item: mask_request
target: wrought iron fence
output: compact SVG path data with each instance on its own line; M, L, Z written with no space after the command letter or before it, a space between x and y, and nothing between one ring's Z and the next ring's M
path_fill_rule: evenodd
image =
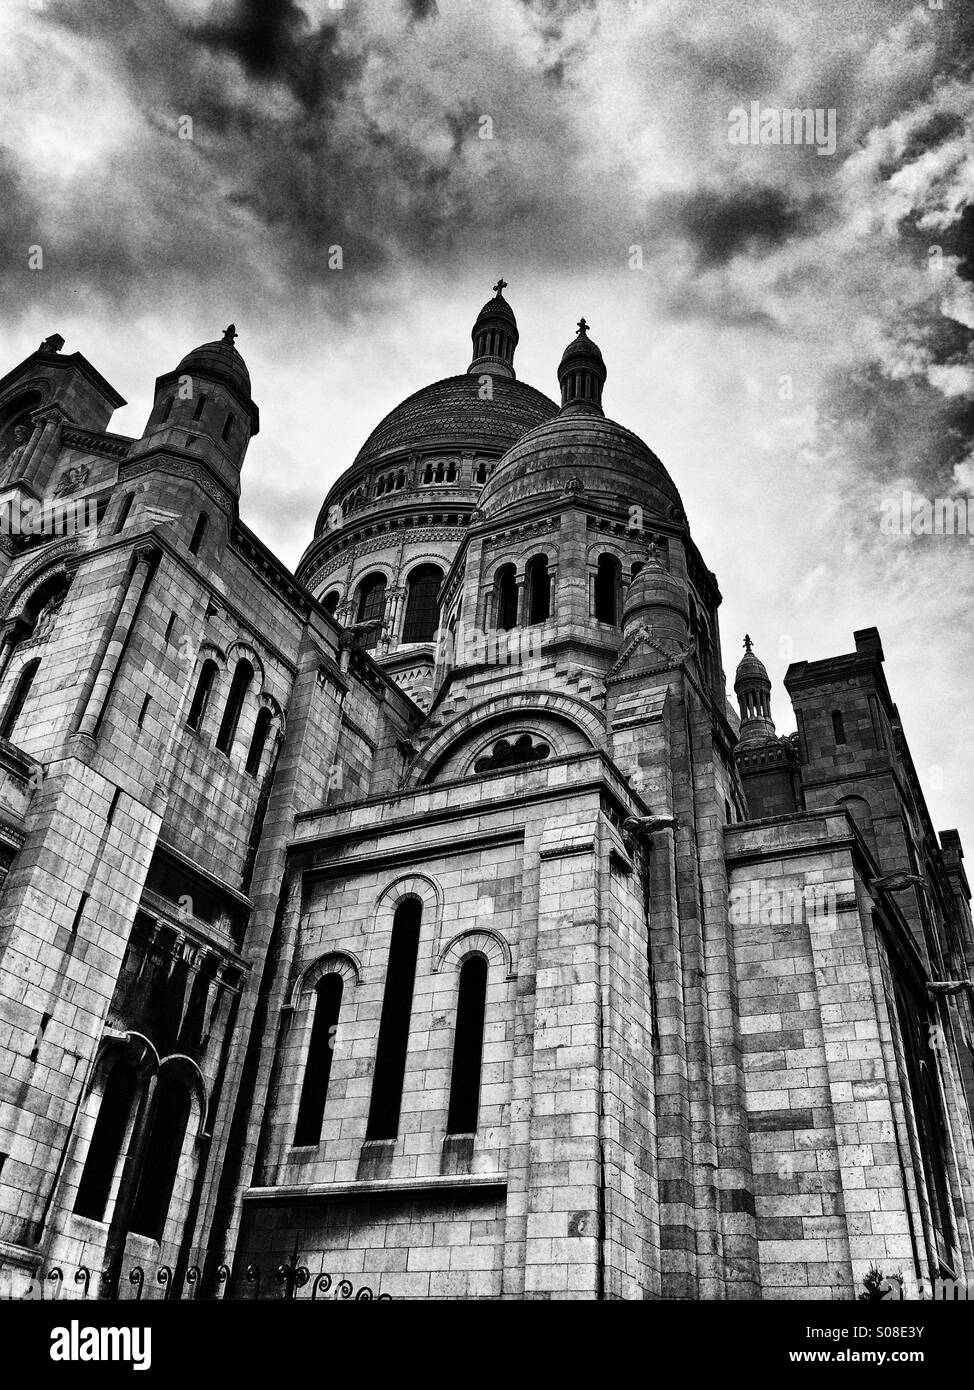
M60 1265L47 1268L40 1264L32 1269L0 1270L0 1275L7 1275L8 1290L1 1287L0 1297L49 1301L64 1300L140 1301L144 1298L166 1300L229 1299L258 1300L276 1299L310 1301L392 1301L391 1293L376 1294L365 1284L357 1286L347 1277L334 1278L325 1271L313 1272L307 1265L294 1263L264 1265L255 1261L218 1264L205 1281L199 1264L190 1266L178 1280L168 1264L149 1271L139 1264L125 1270L109 1269L96 1271L84 1265L66 1269Z

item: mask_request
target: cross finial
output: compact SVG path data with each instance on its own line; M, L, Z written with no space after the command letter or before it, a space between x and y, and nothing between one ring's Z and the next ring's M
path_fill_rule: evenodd
M745 648L746 652L750 653L753 645L752 640L748 634L745 634L743 644Z
M589 326L588 324L583 316L578 322L577 326L581 334L585 334Z
M502 278L500 278L493 288L497 295L501 295L503 289L507 287L508 283Z
M235 324L231 323L227 327L223 332L223 341L233 346L233 340L238 336L235 328Z

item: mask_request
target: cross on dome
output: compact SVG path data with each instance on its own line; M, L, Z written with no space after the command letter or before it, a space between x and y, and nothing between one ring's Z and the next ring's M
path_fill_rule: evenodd
M586 333L590 325L588 324L583 316L577 323L577 327L582 334Z
M753 644L752 640L749 635L750 634L745 634L743 644L747 653L752 650Z
M493 289L499 297L504 289L509 284L501 277L493 287Z
M235 324L231 322L223 332L223 342L233 346L234 340L238 335L235 328Z

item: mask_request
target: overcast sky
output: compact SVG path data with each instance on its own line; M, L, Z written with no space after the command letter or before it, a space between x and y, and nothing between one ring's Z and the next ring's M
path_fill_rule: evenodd
M140 434L156 376L235 320L262 419L244 469L242 517L293 568L306 544L323 494L381 416L415 388L467 367L473 318L502 272L519 322L518 376L555 395L557 361L583 312L607 362L606 413L638 432L662 458L681 492L696 542L721 583L724 662L731 683L745 629L769 668L779 731L795 727L780 681L789 662L851 651L853 628L879 627L890 681L937 828L958 825L974 853L972 667L974 549L966 536L884 536L881 504L906 490L930 498L974 494L974 87L974 6L963 0L725 0L535 0L89 0L6 0L0 9L0 225L3 253L4 371L57 330L128 398L111 427ZM836 149L731 143L729 112L749 106L834 110ZM45 268L28 270L28 247L40 245ZM329 248L339 245L344 268L329 269Z

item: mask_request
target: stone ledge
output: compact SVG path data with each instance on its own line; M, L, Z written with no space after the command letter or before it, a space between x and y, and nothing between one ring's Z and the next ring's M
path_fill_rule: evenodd
M389 1196L435 1195L439 1192L493 1190L506 1192L508 1180L506 1173L433 1175L416 1177L250 1188L243 1192L243 1200L249 1202L312 1202L333 1199L359 1199Z

